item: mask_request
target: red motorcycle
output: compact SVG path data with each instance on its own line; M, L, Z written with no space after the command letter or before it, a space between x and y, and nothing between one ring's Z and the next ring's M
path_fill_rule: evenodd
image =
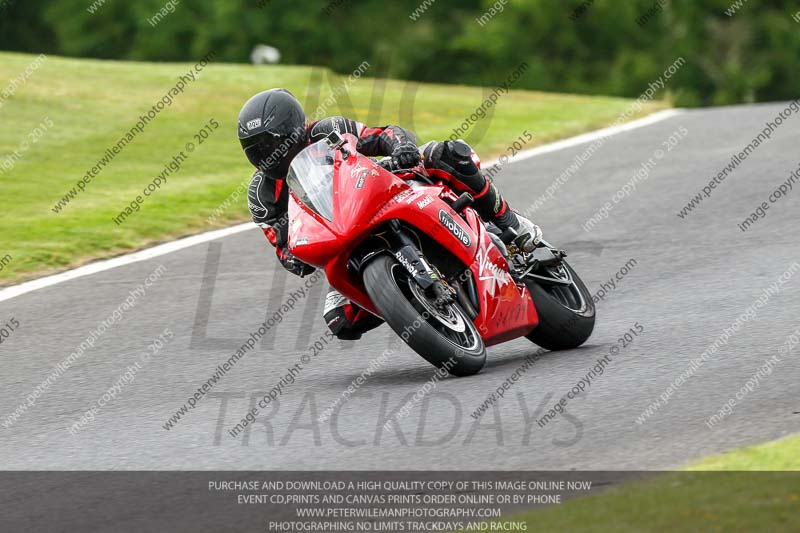
M293 161L287 180L290 190L288 247L298 259L324 270L331 285L351 301L383 319L415 351L432 364L460 377L480 372L486 360L485 347L524 336L550 351L576 348L587 340L594 328L595 306L586 286L564 259L566 254L543 241L532 253L524 253L513 244L514 230L502 233L470 208L473 199L467 192L458 196L444 184L433 182L422 166L411 169L396 169L389 158L377 161L357 153L355 136L334 132L325 139L307 147Z

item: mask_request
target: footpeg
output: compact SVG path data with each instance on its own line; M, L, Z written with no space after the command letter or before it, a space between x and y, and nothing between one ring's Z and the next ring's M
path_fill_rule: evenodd
M530 263L535 268L539 266L552 266L558 264L566 255L563 251L557 250L552 250L546 247L540 247L532 252Z

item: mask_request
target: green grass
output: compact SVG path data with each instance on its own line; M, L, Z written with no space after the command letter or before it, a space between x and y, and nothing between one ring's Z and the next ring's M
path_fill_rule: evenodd
M238 145L235 120L242 103L255 92L279 85L291 89L306 105L313 68L300 66L253 67L248 65L212 64L119 155L58 215L50 209L138 119L147 112L192 64L117 62L48 57L0 108L0 159L12 153L35 127L48 118L54 125L22 155L11 170L0 173L0 258L10 254L12 260L0 268L0 286L179 237L250 219L243 195L210 225L207 218L252 172ZM609 124L632 103L627 99L514 91L500 97L493 119L476 148L483 157L500 154L526 129L536 137L526 148ZM445 138L486 98L479 87L414 84L389 79L380 111L368 117L375 81L368 73L349 87L352 108L337 104L328 109L326 115L345 114L377 126L393 122L415 129L420 141ZM180 170L133 215L119 227L112 221L212 117L221 125L190 157ZM32 55L0 53L0 92L34 60ZM325 99L343 79L323 71L319 102ZM662 101L645 105L642 115L668 106ZM415 94L413 113L400 101Z
M688 467L687 470L696 471L790 471L800 471L800 435L798 435L759 445L733 450L726 453L706 458Z
M736 450L702 460L683 471L659 475L640 481L631 482L588 497L569 500L564 503L529 512L512 519L527 521L528 531L613 532L651 532L696 531L745 532L763 531L776 532L800 531L800 435L773 442Z

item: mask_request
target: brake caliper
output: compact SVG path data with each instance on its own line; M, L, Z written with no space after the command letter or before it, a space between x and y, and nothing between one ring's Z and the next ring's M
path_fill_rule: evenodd
M436 279L430 288L430 292L434 299L433 304L437 309L441 309L455 302L456 294L455 290L444 281L441 279Z

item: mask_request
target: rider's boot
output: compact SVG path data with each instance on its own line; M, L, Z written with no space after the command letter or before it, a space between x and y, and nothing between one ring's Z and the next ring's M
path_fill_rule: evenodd
M473 150L465 141L430 142L423 147L424 163L430 174L448 181L452 188L460 192L469 192L475 200L472 206L485 221L491 221L503 232L511 228L517 235L513 240L519 249L525 252L532 252L543 236L541 229L526 218L513 211L490 180L485 177L473 159Z
M351 302L331 286L326 297L323 316L330 331L338 338L342 340L357 340L361 338L362 334L381 325L384 321Z

